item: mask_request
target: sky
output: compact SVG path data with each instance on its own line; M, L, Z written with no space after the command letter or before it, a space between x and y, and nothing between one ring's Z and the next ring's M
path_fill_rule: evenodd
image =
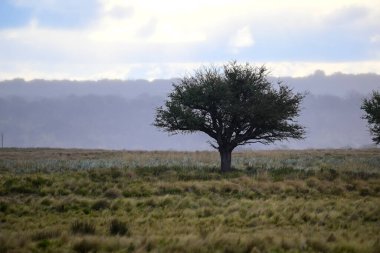
M330 75L337 72L348 73L380 73L380 0L323 0L315 1L293 0L185 0L8 0L0 0L0 80L17 78L32 79L59 79L82 80L117 79L154 79L180 77L203 65L220 65L232 60L268 66L274 76L306 76L319 69Z

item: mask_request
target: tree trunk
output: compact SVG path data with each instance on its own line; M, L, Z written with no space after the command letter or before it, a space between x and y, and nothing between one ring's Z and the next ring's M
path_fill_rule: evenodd
M228 149L219 149L220 156L221 160L221 170L222 172L226 172L231 171L231 157L232 151Z

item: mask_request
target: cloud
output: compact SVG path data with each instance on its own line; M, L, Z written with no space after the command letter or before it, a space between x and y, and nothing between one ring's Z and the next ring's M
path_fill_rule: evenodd
M156 31L157 25L157 20L153 18L152 18L142 26L140 28L138 32L137 31L137 35L142 37L144 38L148 38L153 35Z
M92 63L64 63L54 64L47 66L42 63L37 64L33 62L26 62L22 63L14 63L10 64L4 63L0 63L0 80L8 80L18 77L22 77L27 80L38 79L58 80L62 79L79 80L122 79L120 80L133 79L147 79L151 80L156 79L181 77L187 74L193 74L193 71L202 66L210 64L208 62L168 63L157 62L155 63L110 63L106 65L94 62ZM380 62L376 61L348 62L289 62L251 61L252 64L261 65L265 64L270 70L271 75L278 77L288 76L297 77L303 77L312 74L318 69L323 71L327 76L338 72L349 74L374 73L380 73ZM224 65L225 61L214 62L215 65Z
M375 43L373 44L380 43L380 34L377 34L370 37L370 43Z
M351 24L355 22L360 21L367 18L369 16L370 12L369 8L364 6L356 5L352 5L354 6L345 6L334 11L333 12L327 19L328 23L338 25L342 25L340 24L347 25L348 22L349 23Z
M252 35L250 28L247 26L245 26L237 31L233 36L231 39L230 43L233 48L233 50L237 53L241 48L245 48L253 46L255 42Z
M235 1L183 1L173 0L153 1L141 0L121 1L117 0L81 1L35 0L37 1L13 0L13 7L30 11L27 21L20 25L0 26L0 49L2 53L0 64L9 70L0 77L30 77L59 76L78 78L116 77L156 78L179 74L189 66L195 66L201 63L216 63L231 60L272 63L276 66L296 66L301 69L296 70L292 67L279 67L283 75L288 68L288 74L297 75L312 73L311 67L323 64L326 70L343 71L356 71L352 66L355 62L374 63L361 65L357 68L365 72L375 71L379 74L380 48L376 35L380 33L380 6L375 5L373 1L340 0L311 2L307 1L278 1L274 0L260 1L239 0Z
M119 19L123 19L128 18L132 16L134 12L134 10L133 8L129 6L130 7L123 7L119 8L115 7L109 10L107 14L113 17L114 18Z

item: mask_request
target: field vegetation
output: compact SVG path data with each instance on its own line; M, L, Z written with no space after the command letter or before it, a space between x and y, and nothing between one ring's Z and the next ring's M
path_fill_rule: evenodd
M234 152L233 165L234 171L221 174L219 167L219 154L215 152L157 152L50 149L0 149L0 252L213 252L297 252L380 253L380 149L356 150L323 150Z

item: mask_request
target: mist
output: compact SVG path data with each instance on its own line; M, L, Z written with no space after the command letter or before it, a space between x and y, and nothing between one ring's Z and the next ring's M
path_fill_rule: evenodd
M21 79L0 81L0 130L4 135L4 147L42 147L87 148L141 150L206 150L211 148L207 142L210 138L204 134L172 135L161 131L152 125L157 107L163 104L176 79L146 81L148 80L126 80L73 81L65 80L56 81L42 80L25 81ZM269 146L255 145L242 147L249 149L269 149L341 148L359 148L372 146L371 138L365 122L361 117L363 113L360 109L363 98L369 95L372 90L380 89L380 76L372 74L349 75L339 73L327 76L319 70L312 75L301 78L284 77L280 78L269 78L274 82L278 80L291 87L297 92L308 93L303 102L299 122L306 127L306 139L299 141L282 141Z

